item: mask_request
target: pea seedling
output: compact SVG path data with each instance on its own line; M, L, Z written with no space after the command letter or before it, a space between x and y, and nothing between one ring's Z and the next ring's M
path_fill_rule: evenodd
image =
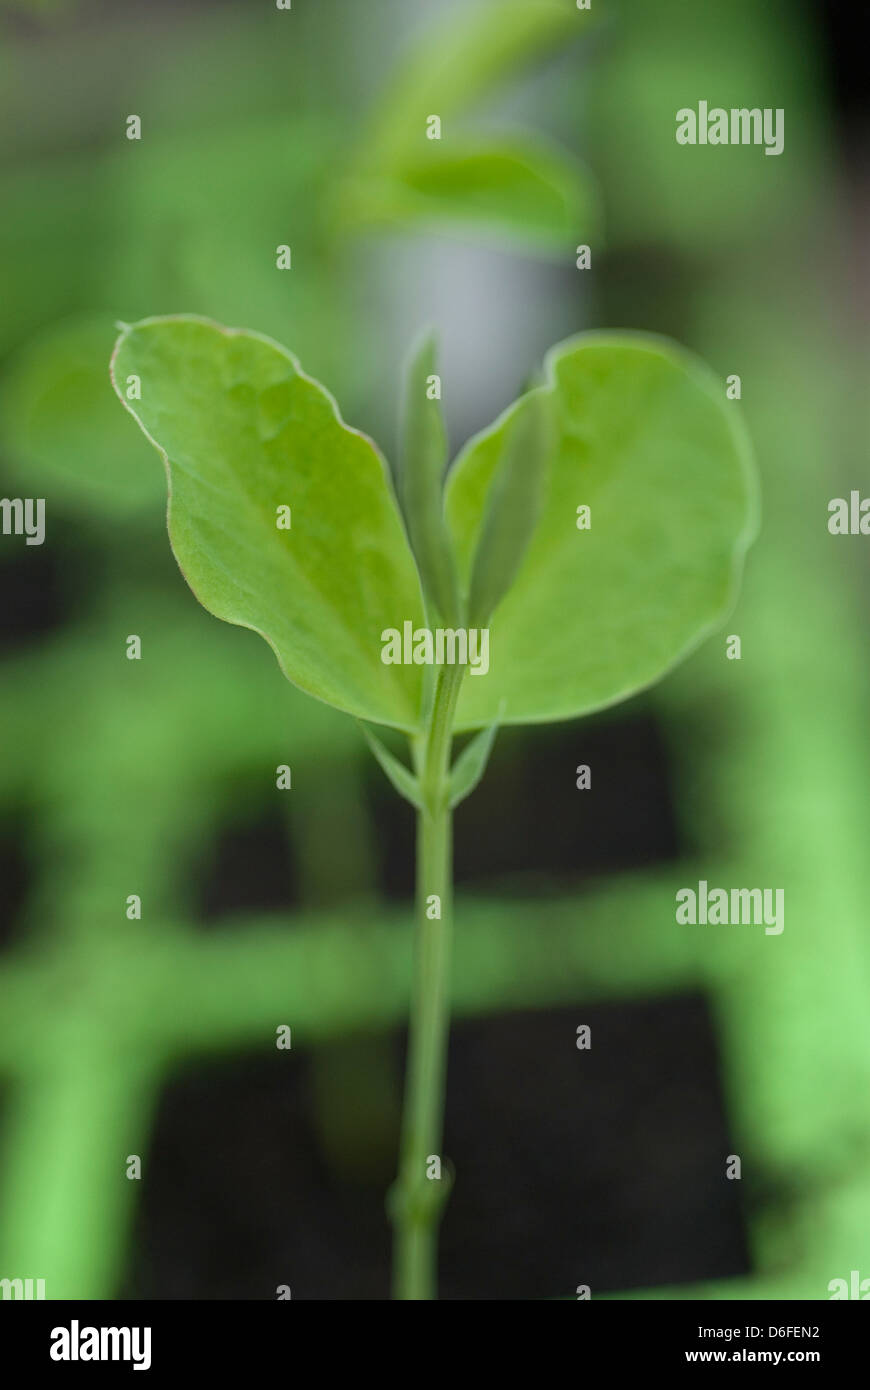
M334 400L282 346L260 335L184 315L124 325L111 362L115 390L164 459L169 492L168 525L173 554L196 597L215 616L259 632L273 648L284 675L301 689L359 720L374 754L395 789L415 807L418 822L416 959L399 1170L387 1204L395 1233L394 1289L397 1299L436 1297L437 1229L452 1178L441 1152L449 1010L449 967L452 920L452 811L482 778L498 725L571 719L621 701L655 682L717 626L733 603L756 512L754 478L747 442L720 383L701 363L665 340L630 334L586 333L551 350L540 382L464 448L449 472L434 346L426 340L408 372L399 463L391 472L372 440L344 424ZM371 725L398 729L410 741L407 761L391 752ZM453 740L462 732L474 734L454 761Z

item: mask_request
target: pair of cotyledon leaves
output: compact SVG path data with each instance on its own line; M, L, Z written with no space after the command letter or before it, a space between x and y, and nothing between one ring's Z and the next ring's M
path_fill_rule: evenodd
M382 632L405 625L490 627L490 670L463 680L455 729L566 719L617 702L655 681L724 617L733 601L756 510L749 448L721 382L696 360L663 340L637 335L584 334L551 350L542 383L465 446L443 482L446 448L439 406L425 391L435 363L427 344L411 368L406 404L403 454L393 476L372 440L343 423L334 400L281 346L263 336L188 316L146 320L122 330L111 365L116 391L164 458L169 484L168 527L174 554L194 594L214 615L263 634L288 678L301 689L356 717L412 732L420 728L425 667L382 662ZM128 400L126 383L134 375L141 383L141 399ZM579 506L590 507L591 526L577 529ZM278 508L291 508L290 530L277 526Z

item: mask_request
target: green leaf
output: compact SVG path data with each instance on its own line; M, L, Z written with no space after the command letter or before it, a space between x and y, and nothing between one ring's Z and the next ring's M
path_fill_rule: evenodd
M486 769L499 724L496 720L489 726L479 731L462 751L450 772L449 797L449 805L452 809L468 796L480 782Z
M436 353L434 340L428 336L412 360L407 378L398 489L412 550L416 558L424 593L443 617L452 622L458 618L458 592L455 562L443 512L443 485L448 453L447 439L439 399L429 399L427 383L436 372Z
M757 505L750 451L734 403L726 401L724 383L692 356L663 340L637 335L587 334L553 349L546 362L556 433L541 515L517 578L491 622L489 673L463 682L456 728L476 728L492 723L504 701L503 723L519 723L566 719L615 703L656 681L724 618L733 603L745 551L754 533ZM468 581L475 562L488 493L497 474L513 410L465 448L447 480L447 517L455 537L461 575ZM577 530L577 507L591 507L591 530Z
M286 676L303 690L357 717L410 730L417 728L421 698L421 668L381 663L382 630L424 620L419 585L381 457L369 439L343 424L332 396L304 373L286 349L256 333L228 329L194 316L149 319L124 330L116 346L111 373L119 396L163 456L169 484L168 526L172 548L185 577L202 604L218 617L259 632L271 645ZM141 401L125 400L124 384L131 373L141 378ZM278 529L278 507L290 507L290 529Z
M422 808L422 799L418 780L410 770L398 759L390 751L365 724L361 723L360 726L371 750L388 779L399 794L417 808Z
M522 247L567 258L579 240L590 242L599 234L600 214L598 199L587 171L567 153L527 137L476 142L463 137L459 141L425 142L392 175L382 176L372 173L347 188L344 206L345 215L361 223L448 231L467 237L469 233L490 239L495 236Z
M509 416L502 439L503 453L495 478L489 490L472 572L469 605L469 625L484 626L512 584L538 521L543 500L545 471L552 438L548 392L538 391L523 398Z

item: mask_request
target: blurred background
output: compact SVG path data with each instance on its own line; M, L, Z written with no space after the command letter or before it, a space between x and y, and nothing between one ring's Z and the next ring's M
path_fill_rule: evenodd
M281 1284L303 1299L386 1299L390 1238L382 1201L395 1169L411 951L413 821L370 758L355 724L289 687L264 642L200 610L174 566L165 534L163 468L111 394L107 368L118 319L191 311L276 336L337 396L345 418L393 450L400 368L412 338L429 323L440 333L447 421L456 448L518 395L551 344L583 328L637 328L674 336L741 384L762 478L765 519L735 616L655 692L586 722L500 733L485 782L456 815L457 932L445 1150L459 1173L442 1231L441 1296L452 1300L592 1297L826 1299L832 1278L870 1277L870 839L866 540L827 534L827 501L866 485L868 265L867 96L855 15L845 3L595 0L588 14L568 0L296 0L287 12L264 0L0 4L0 495L46 498L45 545L0 536L0 1278L45 1278L48 1298L272 1299ZM673 893L696 882L785 888L785 931L676 927ZM785 109L785 151L676 145L675 111L700 102ZM437 155L421 138L430 113L445 127ZM275 790L276 765L292 766L293 791ZM725 660L727 634L741 635L742 660ZM276 270L277 245L292 246L292 271ZM142 661L126 660L127 635L141 636ZM292 1051L275 1049L278 1026L292 1028ZM576 789L577 765L592 767L591 790ZM141 895L142 920L127 920L128 895ZM128 115L141 117L142 140L126 139ZM741 1180L726 1180L728 1155L741 1157Z

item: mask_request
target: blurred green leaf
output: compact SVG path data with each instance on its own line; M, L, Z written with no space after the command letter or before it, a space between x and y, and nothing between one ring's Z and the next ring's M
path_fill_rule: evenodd
M432 22L410 53L399 64L395 81L382 96L369 131L364 138L360 162L368 168L386 173L414 160L425 140L426 118L435 113L448 122L478 102L491 89L507 81L517 70L527 69L546 54L585 32L595 18L592 12L578 11L575 0L496 0L492 3L469 5L461 12L447 15Z
M700 362L664 340L635 335L589 334L554 348L546 362L557 434L541 517L516 581L492 620L489 674L463 684L456 727L566 719L622 700L658 679L725 616L733 601L744 554L755 524L755 484L747 441L722 383ZM447 516L456 537L461 570L470 575L480 539L485 498L497 474L513 410L467 446L448 477ZM591 529L577 529L577 507L591 507Z
M346 296L340 293L342 269L329 254L332 247L323 225L324 191L334 179L333 151L326 131L317 119L273 120L261 118L220 122L207 129L155 131L138 147L113 157L113 212L119 225L106 275L119 313L128 321L177 305L223 322L256 322L265 333L282 334L292 323L295 346L322 371L333 370L348 333ZM276 269L277 247L284 244L291 247L293 270Z
M378 225L431 228L466 235L500 236L542 252L567 255L579 239L592 239L601 224L598 201L587 171L567 153L526 136L494 139L420 142L421 148L390 176L369 175L348 188L343 210L351 220Z
M432 393L437 364L435 340L429 335L412 358L406 378L401 458L397 481L398 491L412 549L417 561L424 593L441 616L452 622L458 620L459 605L456 569L451 540L445 524L443 510L443 486L448 454L448 447L439 394L433 398Z
M72 509L124 514L161 497L162 483L147 444L131 431L118 410L106 372L106 358L117 332L113 317L106 315L68 319L42 334L17 356L4 376L0 396L0 440L11 473L26 481L31 492L42 492Z
M216 616L259 632L271 645L286 676L306 692L363 719L413 730L420 712L420 667L381 663L382 630L423 618L417 577L380 456L370 440L343 424L331 395L303 373L292 355L260 335L185 316L146 320L122 332L113 359L113 379L120 398L164 456L170 490L169 529L174 555L197 598ZM131 373L141 377L141 400L129 402L123 384ZM290 507L290 529L278 529L279 507Z

